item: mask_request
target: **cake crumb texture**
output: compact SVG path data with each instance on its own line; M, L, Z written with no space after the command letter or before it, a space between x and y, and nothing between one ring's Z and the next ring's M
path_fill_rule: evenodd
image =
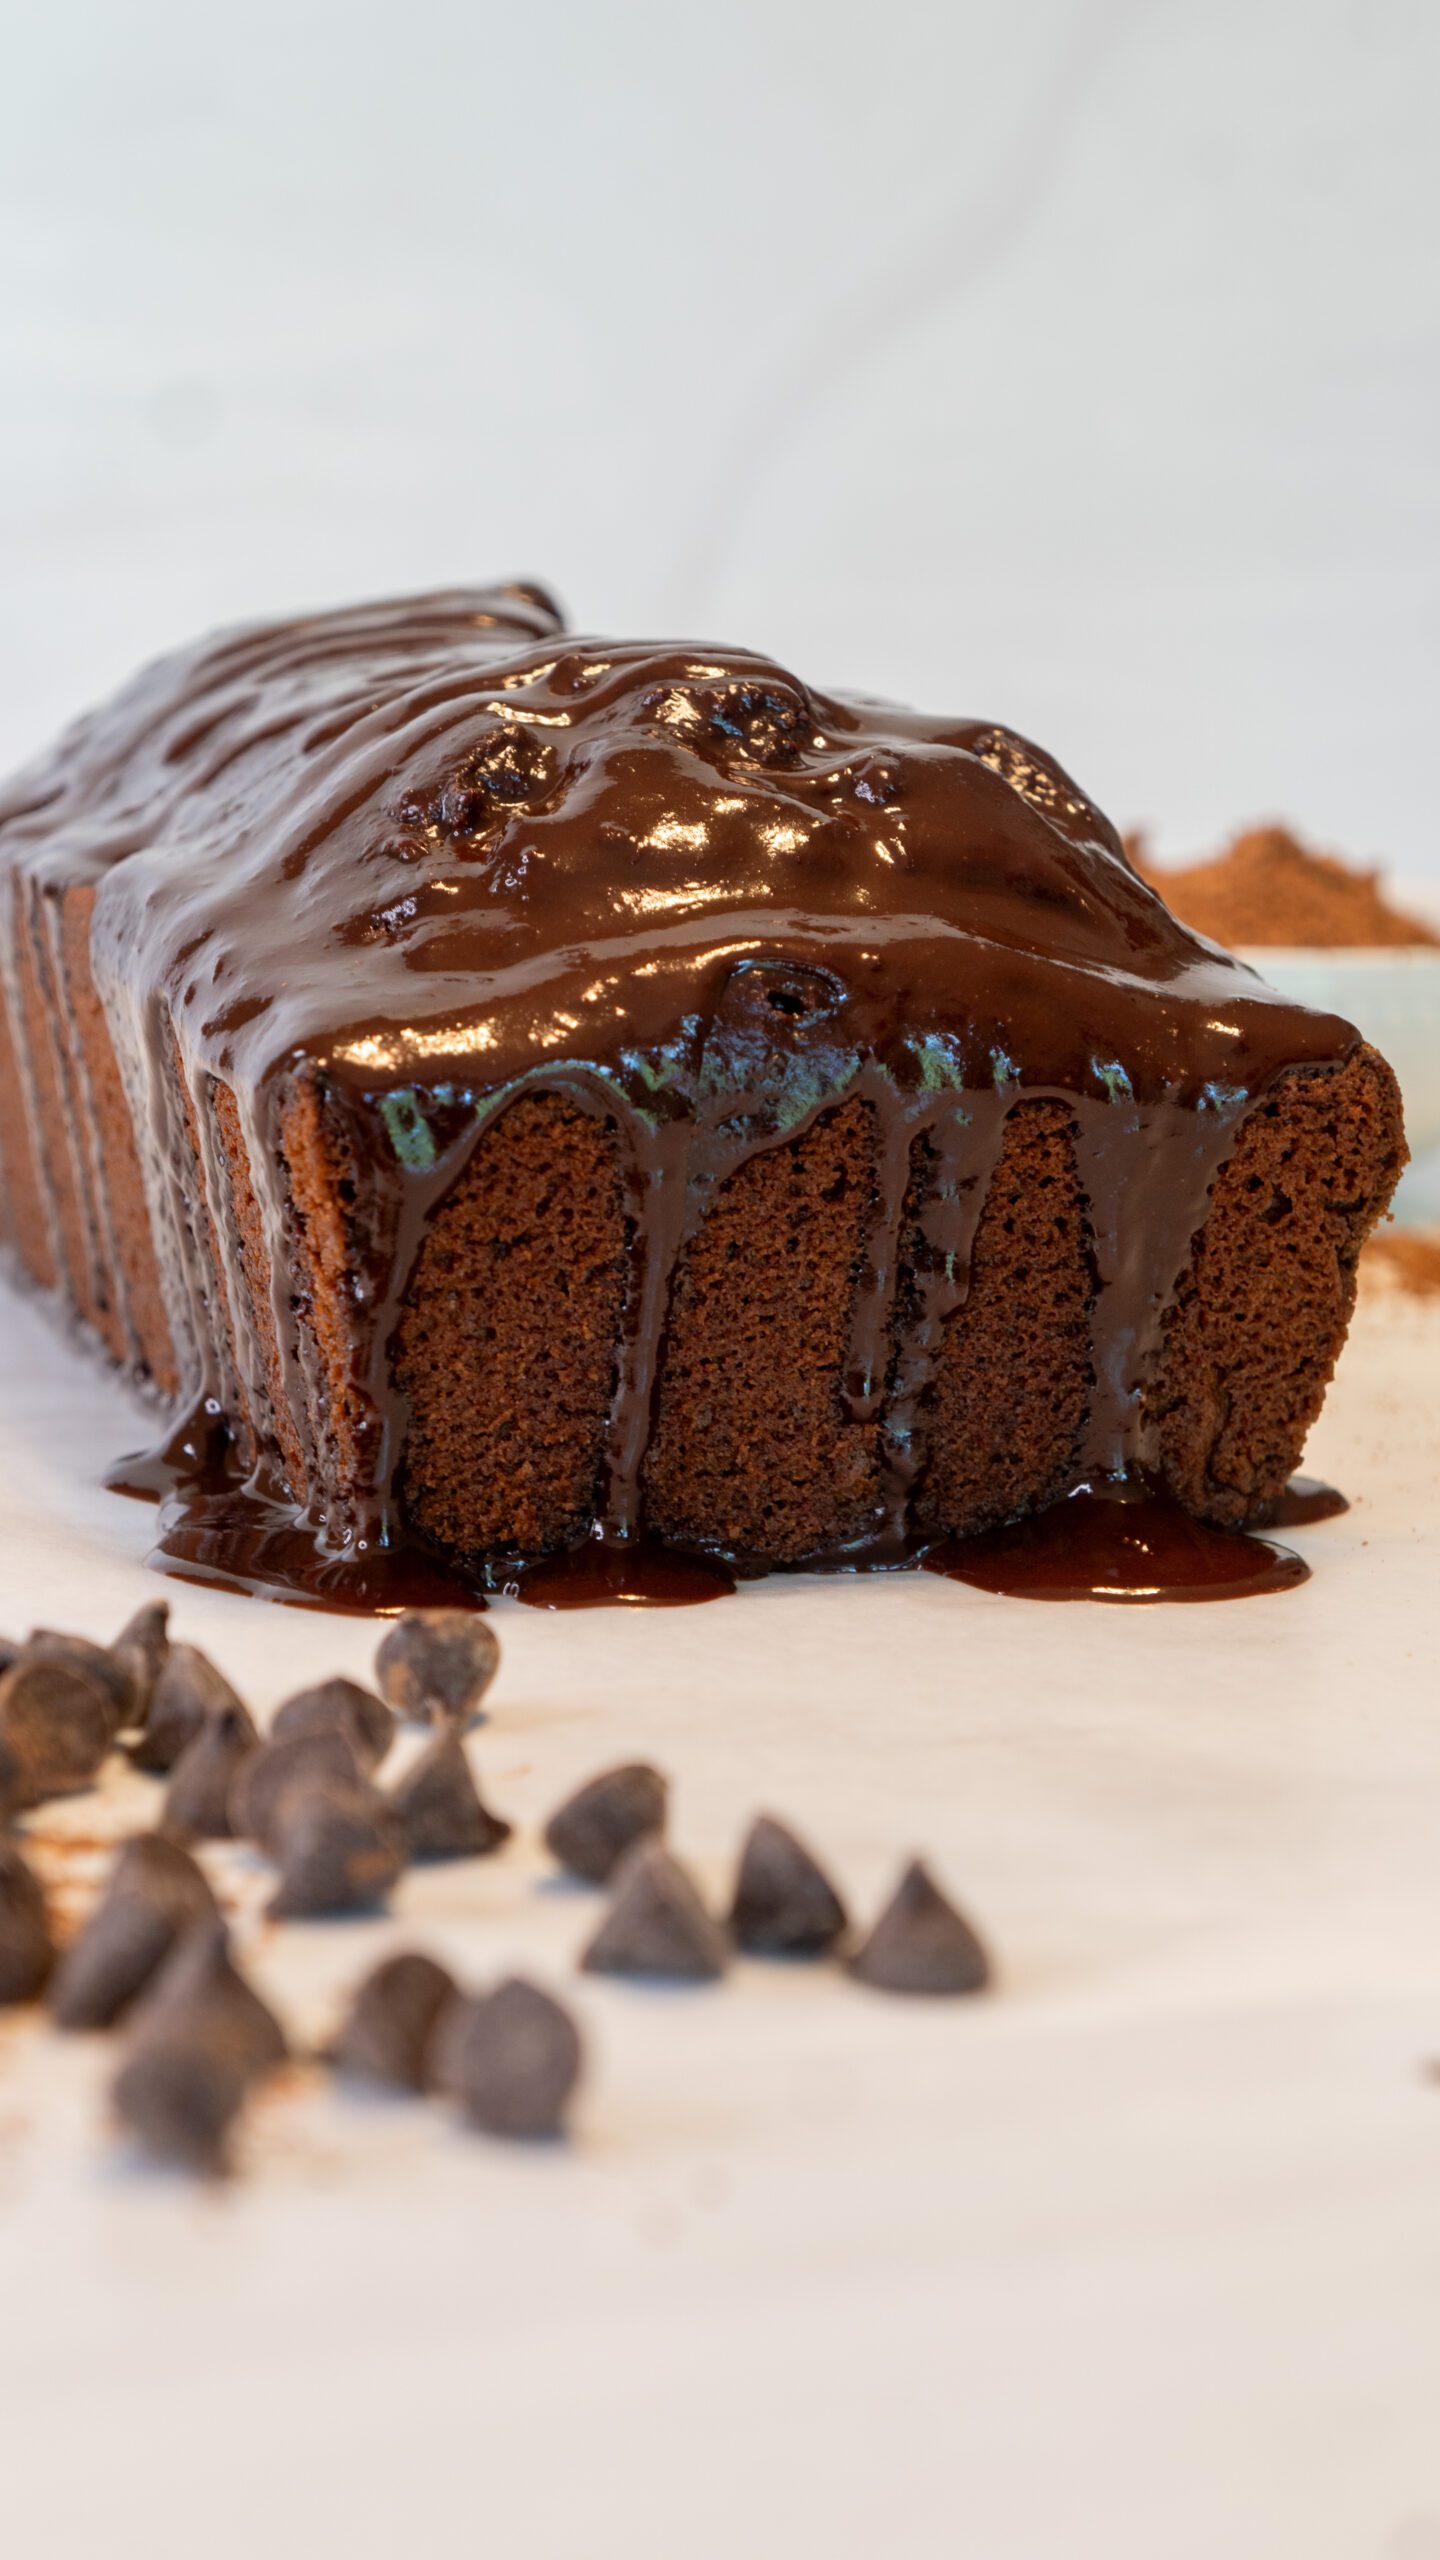
M1250 1112L1219 1182L1166 1323L1163 1358L1149 1406L1165 1481L1185 1507L1221 1525L1237 1525L1280 1491L1300 1459L1306 1435L1320 1408L1354 1306L1358 1260L1377 1207L1386 1205L1406 1161L1398 1091L1389 1069L1373 1050L1363 1048L1336 1072L1291 1075Z
M879 1426L849 1420L841 1399L856 1290L875 1193L872 1115L862 1102L825 1114L803 1135L751 1159L720 1188L679 1268L663 1356L658 1420L645 1476L646 1518L660 1536L677 1543L708 1544L782 1563L839 1547L862 1535L874 1516Z
M515 1101L483 1137L429 1226L398 1329L395 1375L409 1411L401 1494L412 1524L451 1553L475 1558L496 1547L543 1553L584 1534L594 1509L625 1294L627 1230L614 1128L560 1095Z

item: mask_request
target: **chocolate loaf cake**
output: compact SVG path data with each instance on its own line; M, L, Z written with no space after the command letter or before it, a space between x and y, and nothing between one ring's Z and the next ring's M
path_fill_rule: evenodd
M13 1262L172 1412L163 1549L193 1569L378 1603L423 1556L481 1585L595 1538L756 1565L880 1562L1026 1514L1082 1484L1145 1477L1210 1522L1242 1524L1280 1491L1315 1416L1348 1322L1360 1249L1404 1162L1395 1080L1349 1024L1299 1010L1175 921L1129 866L1114 830L1054 763L1008 730L820 694L751 653L574 638L538 590L514 586L356 609L219 637L151 668L0 799L0 1138L4 1238Z

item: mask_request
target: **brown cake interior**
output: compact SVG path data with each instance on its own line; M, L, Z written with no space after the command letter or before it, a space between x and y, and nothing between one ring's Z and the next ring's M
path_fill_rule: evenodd
M1306 1434L1318 1414L1354 1307L1359 1258L1379 1204L1387 1203L1406 1157L1398 1090L1386 1063L1367 1047L1330 1074L1295 1075L1252 1110L1215 1188L1213 1203L1166 1321L1164 1355L1150 1398L1165 1479L1185 1506L1225 1526L1238 1523L1280 1490L1299 1459Z
M1069 1115L1060 1103L1020 1104L1011 1116L976 1234L968 1298L946 1329L926 1429L926 1464L916 1503L917 1524L926 1530L955 1532L985 1528L1059 1495L1072 1481L1090 1384L1088 1314L1094 1290L1085 1214L1074 1162Z
M678 1542L715 1545L781 1562L845 1547L864 1533L874 1515L877 1429L847 1416L837 1387L845 1368L856 1284L874 1196L873 1135L867 1106L853 1102L823 1116L804 1137L752 1159L724 1184L680 1264L662 1356L657 1423L645 1476L646 1517L661 1535Z
M626 1284L626 1228L613 1130L560 1098L517 1101L477 1149L426 1236L399 1329L394 1370L411 1414L401 1472L402 1497L411 1521L446 1551L479 1556L489 1549L551 1550L584 1533L595 1505L601 1440Z
M487 1131L429 1227L398 1329L394 1372L410 1417L401 1472L405 1515L438 1548L461 1557L555 1549L584 1534L595 1508L630 1247L614 1128L556 1095L516 1102ZM750 1160L716 1196L681 1262L667 1329L645 1488L645 1524L665 1539L781 1563L846 1548L872 1518L880 1427L849 1421L839 1391L873 1177L866 1110L855 1104L824 1115L804 1136ZM1252 1115L1220 1180L1169 1317L1150 1400L1163 1479L1190 1510L1230 1526L1263 1509L1298 1463L1352 1309L1359 1248L1403 1158L1394 1078L1369 1049L1339 1069L1292 1074ZM1022 1103L1013 1111L976 1234L968 1298L947 1323L921 1425L914 1523L925 1534L968 1534L1054 1499L1074 1483L1088 1396L1088 1318L1095 1278L1065 1105ZM333 1188L341 1141L311 1091L287 1123L317 1340L327 1345L331 1426L353 1406L344 1300L353 1266ZM900 1301L923 1247L912 1219Z

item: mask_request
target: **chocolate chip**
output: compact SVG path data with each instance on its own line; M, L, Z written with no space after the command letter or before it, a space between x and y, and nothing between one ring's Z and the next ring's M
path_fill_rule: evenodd
M348 2017L331 2050L330 2059L343 2073L395 2088L420 2091L430 2084L430 2053L442 2014L456 1995L455 1984L444 1968L422 1953L405 1952L380 1962L360 1985Z
M739 1944L751 1952L802 1955L823 1953L839 1939L848 1923L844 1905L815 1858L790 1829L769 1815L755 1818L743 1847L729 1924Z
M591 1883L606 1883L627 1850L640 1838L664 1832L669 1784L659 1771L644 1763L630 1763L607 1770L580 1787L556 1810L545 1827L544 1839L553 1856L574 1876Z
M113 1727L111 1705L106 1692L75 1659L62 1655L30 1654L27 1649L0 1679L0 1734L18 1764L22 1801L31 1803L90 1786L110 1748Z
M238 1703L210 1712L196 1735L185 1747L171 1773L162 1815L163 1829L173 1837L222 1839L232 1836L230 1803L237 1776L259 1749L259 1735L246 1708Z
M285 2058L287 2043L275 2017L234 1966L225 1925L218 1920L194 1928L171 1955L136 2016L127 2053L111 2093L117 2116L156 2158L211 2174L226 2166L230 2131L253 2081Z
M22 1648L17 1641L0 1635L0 1676L4 1673L17 1658Z
M381 1641L376 1654L377 1677L383 1696L402 1717L423 1721L469 1721L494 1677L499 1661L499 1643L482 1617L463 1609L439 1608L404 1612Z
M233 1836L251 1839L273 1858L277 1854L281 1825L294 1795L313 1786L352 1786L362 1779L351 1745L337 1727L274 1742L267 1742L242 1765L233 1782L228 1809Z
M49 2003L56 2025L70 2030L109 2027L154 1978L185 1932L218 1916L214 1895L201 1869L185 1849L157 1833L142 1833L122 1845L103 1893L83 1931L62 1956L50 1986Z
M229 2165L230 2134L247 2095L248 2077L231 2053L205 2038L170 2032L155 2034L121 2064L110 2095L117 2120L155 2160L201 2175L220 2176Z
M350 1743L359 1767L367 1775L381 1764L395 1737L395 1719L388 1705L371 1691L345 1677L337 1677L295 1693L280 1706L271 1722L270 1737L277 1741L324 1730L339 1730Z
M151 2038L202 2038L231 2058L246 2077L256 2076L286 2059L287 2042L276 2017L234 1964L227 1927L218 1915L193 1924L173 1948L134 2013L130 2046L137 2051Z
M482 1856L496 1849L511 1835L511 1825L490 1811L481 1800L458 1730L450 1727L436 1736L391 1791L389 1802L402 1831L408 1856L419 1859Z
M399 1825L383 1797L362 1781L308 1783L292 1793L280 1820L276 1857L280 1873L279 1887L268 1908L273 1917L326 1916L381 1906L404 1866L404 1850Z
M693 1980L716 1979L726 1970L730 1953L725 1935L705 1907L687 1873L659 1841L646 1838L630 1849L616 1874L613 1899L581 1962L586 1971Z
M154 1690L169 1654L169 1602L159 1600L145 1603L130 1619L109 1648L128 1685L129 1701L127 1722L140 1727L147 1721Z
M42 1888L16 1845L0 1841L0 2007L36 1999L51 1972L55 1957Z
M955 1995L980 1991L991 1977L987 1952L967 1921L939 1889L921 1860L908 1864L893 1895L849 1963L856 1979L886 1991L927 1995Z
M22 1810L27 1800L28 1788L23 1763L10 1742L0 1732L0 1832L7 1828L16 1812Z
M580 2075L583 2046L571 2013L552 1997L524 1980L512 1977L486 1996L456 2002L446 2016L436 2043L435 2066L436 2083L459 2101L472 2124L488 2132L511 2138L549 2138L563 2132L565 2112Z
M112 1737L129 1719L131 1689L128 1675L110 1650L81 1637L49 1629L37 1629L31 1633L23 1650L27 1656L70 1661L87 1674L106 1696L110 1704Z
M449 832L462 835L478 832L493 820L497 808L510 808L545 791L549 774L550 754L543 740L524 730L506 726L484 739L466 757L440 790L437 813L440 825Z
M167 1774L212 1714L242 1706L235 1690L209 1657L195 1646L171 1645L154 1687L146 1723L131 1751L136 1767Z

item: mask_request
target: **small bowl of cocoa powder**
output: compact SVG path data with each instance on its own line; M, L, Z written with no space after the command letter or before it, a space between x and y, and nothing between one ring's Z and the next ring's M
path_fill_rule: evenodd
M1421 1159L1440 1148L1440 930L1390 901L1381 873L1312 849L1279 824L1247 829L1213 858L1176 868L1154 862L1143 834L1126 839L1131 862L1184 924L1233 952L1290 999L1350 1019L1392 1064L1401 1087L1413 1164L1395 1204L1400 1217L1432 1217L1440 1205L1440 1160L1427 1166Z

